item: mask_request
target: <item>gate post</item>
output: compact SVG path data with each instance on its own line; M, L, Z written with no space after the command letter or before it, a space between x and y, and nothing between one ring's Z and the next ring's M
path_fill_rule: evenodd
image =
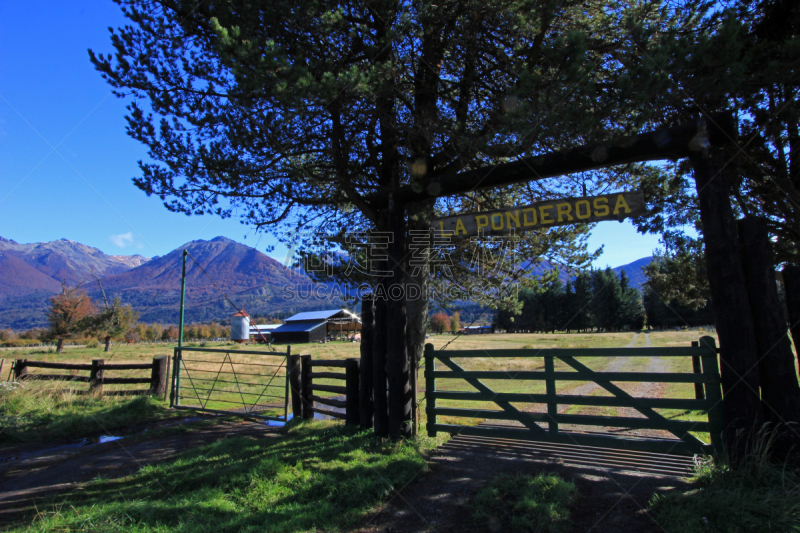
M157 396L163 396L165 392L167 384L167 376L168 360L167 356L157 356L153 358L153 364L151 374L150 394Z
M294 355L292 354L287 356L287 371L289 378L289 382L291 390L291 397L293 418L303 418L302 378L301 377L301 360L300 355Z
M346 359L345 365L346 377L346 398L345 423L349 425L359 425L360 420L359 397L360 360L356 358Z
M700 339L700 345L708 349L709 353L702 356L703 373L706 378L706 397L710 405L708 410L709 428L709 433L715 456L723 459L725 452L725 444L723 440L723 433L725 429L725 424L722 407L723 397L722 399L719 368L717 358L716 342L713 337L705 336Z
M555 380L551 378L546 380L546 394L548 398L547 408L549 421L548 428L551 435L558 435L558 424L557 420L558 410L555 397L556 395L556 387ZM545 373L552 375L555 371L553 356L545 356Z
M93 359L91 364L90 377L90 392L93 392L102 394L103 390L103 382L104 368L103 370L104 359Z
M311 378L312 366L311 355L301 355L301 374L302 419L313 419L314 415L313 410L313 400L311 399L312 387L312 376Z
M693 374L701 374L702 372L700 358L700 356L694 356L693 354L692 359ZM695 399L701 400L706 398L705 397L702 383L694 383L695 393ZM694 348L699 347L699 341L692 341L690 345Z
M14 374L14 381L18 382L25 378L28 372L27 367L27 359L19 359L15 361L13 368Z
M429 437L436 437L437 433L435 426L436 422L435 406L436 408L435 392L436 388L434 375L435 365L435 359L434 346L428 342L425 346L424 356L425 360L426 397L426 411L427 419L426 423L427 431Z

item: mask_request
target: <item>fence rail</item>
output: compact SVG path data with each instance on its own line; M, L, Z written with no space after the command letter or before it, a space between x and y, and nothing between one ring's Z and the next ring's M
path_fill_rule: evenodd
M299 371L295 379L297 386L293 386L293 405L296 400L297 406L292 408L297 412L302 409L303 419L311 419L315 413L343 420L348 424L359 424L360 419L359 410L360 360L355 358L343 360L313 360L310 355L299 356L300 362L298 366L295 362L294 368ZM345 380L345 386L314 384L315 379L324 379ZM313 393L317 391L322 392L328 392L344 396L345 400L340 400L329 397L322 397ZM343 368L345 373L314 371L318 368ZM315 402L330 407L345 409L344 413L315 406ZM297 389L298 395L294 394Z
M438 431L465 435L520 439L667 453L693 453L718 454L722 452L722 397L715 339L704 337L690 347L603 349L485 350L436 352L430 343L425 347L425 367L428 433L434 437ZM693 373L663 372L596 372L575 358L582 357L666 357L687 357L692 359ZM544 371L467 371L452 359L479 358L543 358ZM634 397L610 382L644 383L678 383L695 384L694 399ZM560 425L619 427L625 430L659 430L671 433L675 438L652 438L570 431L564 432ZM545 382L545 393L497 392L488 387L481 379ZM631 408L642 417L625 417L560 413L558 408L563 405ZM557 394L558 381L593 382L609 396ZM477 419L514 421L525 427L494 425L472 426L438 423L437 416ZM671 420L654 409L681 409L689 411L705 411L707 419L703 421ZM437 400L487 402L496 404L501 410L446 407L437 406ZM466 381L475 391L441 391L436 388L444 379ZM511 403L544 404L547 412L529 412L520 410ZM695 436L696 432L708 432L710 445ZM572 371L555 371L556 360L568 366ZM448 370L436 370L436 362L443 363ZM702 368L698 369L695 359L702 361Z
M13 373L15 381L61 381L85 383L89 383L89 392L100 394L115 395L126 395L149 394L162 396L166 393L168 361L168 356L156 356L151 363L143 363L131 364L125 363L115 364L107 363L102 359L94 359L91 364L83 363L57 363L19 359L14 362ZM150 370L150 377L106 377L105 371L122 371L124 370ZM89 371L89 376L55 374L37 374L28 372L33 368L79 371ZM112 384L148 384L150 388L142 390L104 391L104 386Z

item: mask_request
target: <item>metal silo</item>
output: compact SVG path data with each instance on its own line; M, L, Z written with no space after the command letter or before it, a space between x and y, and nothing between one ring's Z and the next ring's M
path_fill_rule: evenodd
M231 340L238 343L245 343L249 341L250 321L250 317L243 309L231 317Z

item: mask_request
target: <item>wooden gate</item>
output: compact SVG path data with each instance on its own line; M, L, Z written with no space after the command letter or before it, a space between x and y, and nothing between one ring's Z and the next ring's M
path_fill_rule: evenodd
M722 400L715 339L704 336L696 347L662 347L581 349L460 350L436 351L431 343L425 347L426 409L428 435L435 436L439 431L453 434L538 441L664 453L716 455L722 453ZM688 357L702 360L701 372L636 372L596 371L587 366L591 360L621 357ZM613 382L661 384L702 384L704 391L689 390L685 397L635 397ZM466 370L453 359L459 359L465 365L476 358L526 358L527 366L531 366L531 358L541 359L540 370ZM588 406L600 408L619 408L632 412L635 416L609 416L602 414L567 414L559 406ZM559 382L586 382L586 386L599 394L558 394ZM516 389L527 388L532 392L505 392L493 390L481 380L500 380L498 384L514 381ZM440 423L441 416L507 422L473 425ZM439 401L459 405L469 402L484 404L467 408L436 405ZM469 384L473 390L458 390L449 385L453 382ZM699 421L673 419L690 413L703 419ZM615 428L601 432L586 431L581 426ZM664 435L636 436L635 429ZM710 443L700 440L698 433L708 434ZM681 410L681 413L663 414L662 410ZM497 410L483 408L488 403L501 408ZM437 360L448 370L436 369Z

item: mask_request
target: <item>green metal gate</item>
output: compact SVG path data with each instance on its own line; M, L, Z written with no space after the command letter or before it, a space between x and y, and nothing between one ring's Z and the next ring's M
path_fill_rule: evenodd
M455 350L437 353L430 343L425 348L426 407L428 435L435 436L439 431L454 434L559 443L663 453L716 455L722 452L722 398L715 340L704 336L697 347L590 349ZM702 359L702 372L596 372L577 358L688 357ZM611 382L662 384L703 384L705 391L690 391L682 397L635 397ZM460 359L465 366L477 358L487 358L483 366L504 366L493 358L526 358L528 367L533 365L531 358L540 358L543 370L466 370L453 359ZM567 405L610 409L621 408L636 412L634 416L608 416L604 414L571 414L558 407ZM585 382L592 391L600 394L558 394L558 382ZM507 422L473 425L441 423L441 417ZM632 430L652 430L671 434L654 438L631 434ZM618 429L599 433L581 429L582 425ZM674 420L682 414L690 413L704 420ZM491 380L496 388L513 388L516 392L497 391L481 380ZM454 383L471 385L472 390L459 390ZM700 439L697 433L708 434L710 444ZM442 363L448 370L437 369L436 362ZM499 410L485 409L488 404L498 406ZM680 412L664 414L664 410L680 410ZM451 407L467 403L472 403L467 407Z
M243 415L284 422L288 422L289 382L287 372L287 361L290 354L290 347L283 353L254 351L179 347L174 349L171 407L178 409L190 409L195 411Z

